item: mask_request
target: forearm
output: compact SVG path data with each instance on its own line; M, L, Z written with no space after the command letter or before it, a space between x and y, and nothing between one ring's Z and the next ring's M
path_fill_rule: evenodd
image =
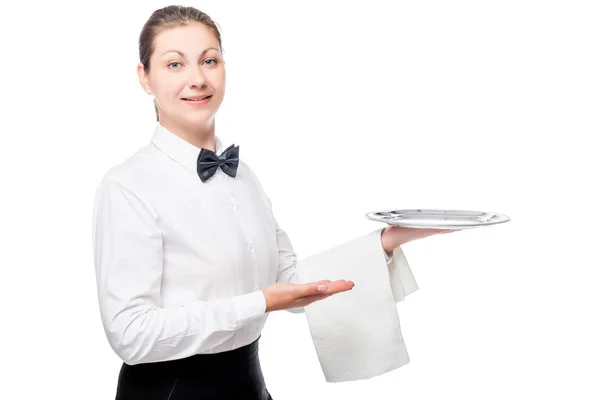
M102 313L106 334L112 348L123 361L131 365L135 364L183 358L218 346L229 340L240 326L265 314L266 303L262 292L257 291L231 298L208 301L195 301L184 305L165 308L153 307L143 304L136 307L121 307L105 308Z
M393 251L395 247L394 247L387 234L387 230L388 229L384 228L381 231L381 244L383 249L386 254L388 261L393 255Z

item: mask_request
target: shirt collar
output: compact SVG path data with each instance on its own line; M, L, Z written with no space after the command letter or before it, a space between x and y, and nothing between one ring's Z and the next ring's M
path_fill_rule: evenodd
M195 173L197 173L197 160L201 149L198 147L190 143L161 125L157 120L154 132L151 139L154 144L171 158L183 166ZM215 153L220 154L223 149L222 141L215 135Z

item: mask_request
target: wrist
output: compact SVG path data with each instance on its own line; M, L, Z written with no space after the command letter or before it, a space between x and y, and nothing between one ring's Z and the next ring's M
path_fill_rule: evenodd
M394 247L390 240L388 230L388 228L386 228L382 230L381 235L381 244L383 249L388 256L391 257L393 252Z
M265 313L269 313L271 310L270 311L269 297L266 291L264 290L262 290L263 295L265 299Z

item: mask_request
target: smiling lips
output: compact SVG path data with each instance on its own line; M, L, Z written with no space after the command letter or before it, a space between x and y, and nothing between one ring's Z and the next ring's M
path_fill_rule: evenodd
M212 97L212 95L205 95L201 96L192 96L184 98L181 100L188 104L194 106L199 106L204 105L208 103Z
M181 99L185 100L201 100L208 97L211 97L211 95L193 95L195 96L191 96L183 98Z

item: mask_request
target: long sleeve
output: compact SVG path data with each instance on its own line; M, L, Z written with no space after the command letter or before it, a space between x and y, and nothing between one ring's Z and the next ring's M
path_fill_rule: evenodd
M277 224L276 232L278 251L278 265L277 282L296 282L297 278L296 270L297 262L297 257L290 240L285 231L280 228L279 224Z
M115 179L105 179L97 189L94 206L93 235L94 257L100 313L107 338L112 348L123 361L131 365L141 363L178 359L209 350L231 338L236 330L248 322L264 315L266 307L264 295L260 290L229 298L216 298L209 301L195 301L179 306L163 307L161 300L161 286L163 266L163 237L158 225L159 217L155 210L134 192Z
M297 283L297 257L290 240L284 229L283 231L276 222L277 227L276 230L278 250L278 270L276 282L288 282ZM302 307L285 309L285 311L295 314L304 313L304 308Z

